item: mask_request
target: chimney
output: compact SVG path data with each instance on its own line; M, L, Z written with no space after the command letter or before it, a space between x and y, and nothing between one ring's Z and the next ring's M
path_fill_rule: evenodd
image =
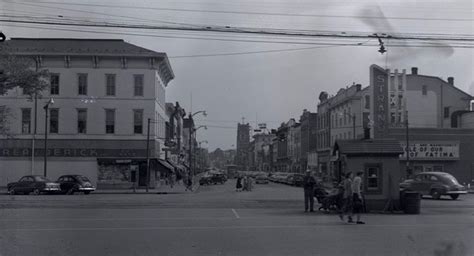
M359 84L356 84L356 91L361 91L361 86L363 85Z
M416 67L412 67L411 69L412 75L418 75L418 68Z
M449 84L454 86L454 77L448 77L448 79L447 79Z

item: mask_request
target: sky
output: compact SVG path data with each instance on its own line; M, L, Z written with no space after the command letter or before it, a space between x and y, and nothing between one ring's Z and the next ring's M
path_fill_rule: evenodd
M243 118L254 127L256 123L266 123L268 128L275 128L292 118L299 119L304 109L316 112L319 93L324 90L333 95L341 88L357 83L367 86L369 82L369 65L375 64L392 69L405 69L410 72L411 67L418 67L419 74L438 76L444 79L452 75L455 79L455 86L474 95L473 63L474 59L473 49L445 48L387 47L388 53L381 56L376 46L326 46L295 44L299 39L292 39L292 43L275 43L276 37L260 37L253 35L234 35L202 32L133 30L129 29L71 28L90 32L71 31L69 27L59 27L40 25L13 24L0 22L0 29L9 37L119 38L131 43L153 50L167 53L176 77L168 86L166 92L166 102L179 102L188 111L207 110L207 117L195 115L198 125L208 125L208 130L200 129L197 133L198 141L207 141L208 150L234 148L236 143L236 126ZM474 32L473 2L469 0L411 1L283 0L228 0L122 1L57 1L51 0L29 1L0 1L0 15L7 15L118 22L126 24L181 24L300 30L313 30L345 32L384 33L395 33L468 35L473 36ZM226 54L230 55L199 57L194 55ZM361 39L350 43L367 43L367 39ZM381 18L375 19L362 18L374 15ZM139 36L130 34L135 33L150 36ZM97 30L103 33L90 33Z

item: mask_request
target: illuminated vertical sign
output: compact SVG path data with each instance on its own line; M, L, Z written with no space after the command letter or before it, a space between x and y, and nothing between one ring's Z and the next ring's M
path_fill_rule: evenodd
M387 135L389 120L388 121L389 109L388 81L388 74L385 70L380 67L376 65L371 65L370 70L370 84L372 88L372 102L373 102L371 110L373 119L372 118L373 124L372 128L373 130L373 139L382 138Z

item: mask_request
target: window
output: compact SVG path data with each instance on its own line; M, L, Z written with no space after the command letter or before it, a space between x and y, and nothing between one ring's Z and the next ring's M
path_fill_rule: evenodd
M87 74L81 73L82 74L78 74L78 94L81 95L87 95L87 77L88 79Z
M116 90L116 75L114 74L106 74L106 95L109 96L115 96Z
M444 118L449 118L450 116L450 107L444 107Z
M115 109L106 109L105 112L106 129L106 133L109 134L113 134L115 131Z
M79 134L86 134L87 132L87 109L78 109L77 112L78 117L77 120L77 129Z
M365 95L365 109L370 109L370 95Z
M382 165L380 164L366 164L365 169L365 182L364 182L366 190L369 194L371 192L378 193L382 192Z
M134 133L137 134L142 134L143 132L143 110L141 109L136 109L138 110L133 110L134 129Z
M51 133L58 133L58 129L59 115L59 109L55 109L50 109L50 118L49 122L50 126L49 131Z
M134 75L134 96L143 96L144 92L144 75Z
M427 86L426 85L422 85L422 95L427 95Z
M434 175L430 175L430 181L439 181L439 179L435 176Z
M59 74L51 74L50 79L50 94L53 95L59 95Z
M22 111L22 132L23 134L27 134L31 133L31 109L29 108L23 108Z

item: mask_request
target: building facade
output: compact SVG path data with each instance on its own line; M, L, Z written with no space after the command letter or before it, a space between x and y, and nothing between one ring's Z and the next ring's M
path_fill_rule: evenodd
M241 124L239 123L237 128L237 141L236 154L235 163L241 171L245 171L247 170L248 158L248 152L250 141L250 126L247 122L247 124Z
M43 39L13 38L3 44L9 54L34 59L38 69L47 69L50 73L50 86L37 101L31 101L18 89L11 90L6 95L0 96L2 104L11 110L14 117L10 122L11 138L4 137L0 139L1 155L0 186L5 186L7 182L16 181L19 177L29 174L44 174L45 133L47 133L47 177L54 180L60 175L73 173L86 175L99 187L129 187L134 185L143 186L150 180L149 186L154 186L159 173L160 168L168 168L162 163L165 132L165 89L174 76L166 54L149 50L120 40L88 39ZM148 119L154 120L150 123L150 138L149 149L151 173L147 178L146 146L147 124ZM43 108L50 98L55 102L49 105L47 121Z
M310 152L315 152L317 148L317 128L318 114L310 112L311 111L304 110L300 118L301 128L301 147L300 170L304 171L304 170L308 169L308 164ZM310 156L314 157L314 153Z

